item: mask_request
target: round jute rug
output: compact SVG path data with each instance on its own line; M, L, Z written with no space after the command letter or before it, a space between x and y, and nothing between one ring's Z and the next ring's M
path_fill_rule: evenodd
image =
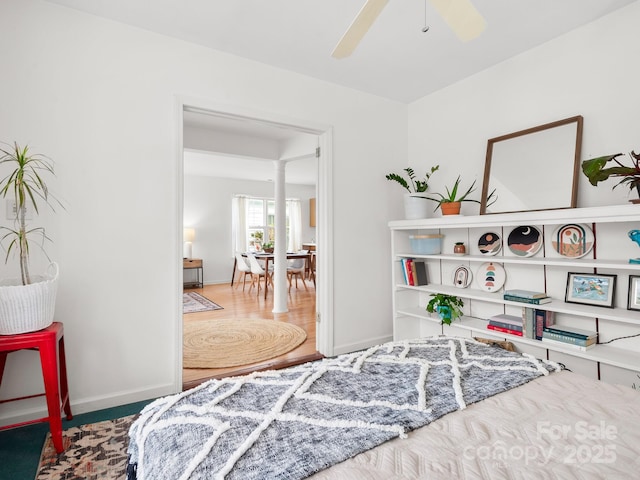
M210 320L188 322L184 324L183 341L183 368L220 368L237 366L260 362L289 352L305 341L307 336L305 331L297 326L273 320Z

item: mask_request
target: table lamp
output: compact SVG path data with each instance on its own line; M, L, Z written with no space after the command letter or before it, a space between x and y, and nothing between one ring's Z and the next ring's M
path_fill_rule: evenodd
M183 252L183 256L188 259L192 258L192 243L195 238L195 230L192 228L184 228L183 233L183 239L184 243Z

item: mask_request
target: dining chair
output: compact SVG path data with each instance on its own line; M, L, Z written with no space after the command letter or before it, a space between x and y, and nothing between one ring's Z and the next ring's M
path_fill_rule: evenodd
M243 281L243 291L245 291L246 279L247 276L251 277L252 274L250 265L248 264L246 260L240 252L235 252L236 264L236 268L240 275L242 275ZM240 285L238 280L236 283L236 289Z
M272 283L271 273L266 271L260 264L253 253L246 253L248 259L251 271L252 279L249 290L253 287L257 280L257 296L260 292L260 286L261 278L264 277L265 279L265 288L267 288L267 282Z
M300 278L306 291L308 290L305 280L306 267L304 258L297 258L290 260L287 269L287 275L289 283L289 292L290 292L292 285L293 278L295 277L296 288L298 288L298 278Z

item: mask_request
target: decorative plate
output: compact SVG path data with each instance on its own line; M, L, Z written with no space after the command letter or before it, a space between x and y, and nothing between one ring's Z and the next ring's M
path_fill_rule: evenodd
M473 276L471 270L467 267L463 265L459 265L454 272L453 279L454 286L458 288L467 288L471 283Z
M579 224L568 224L560 226L553 232L552 239L553 248L561 255L566 257L577 258L583 257L592 250L594 243L594 236L592 231L588 226Z
M481 254L483 255L492 256L497 254L502 248L501 236L493 232L488 232L483 234L478 241L478 246Z
M543 236L539 229L534 226L527 226L520 226L513 229L508 236L507 243L509 250L517 256L528 257L535 255L539 251L543 244Z
M503 286L506 279L506 273L503 267L499 264L492 262L488 262L480 265L476 275L476 281L481 289L485 291L492 292L498 291Z

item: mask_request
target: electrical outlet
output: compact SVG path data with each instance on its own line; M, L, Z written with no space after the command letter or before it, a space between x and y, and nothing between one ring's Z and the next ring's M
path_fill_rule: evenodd
M6 201L6 220L16 220L17 217L16 202L15 200L10 199ZM25 218L28 220L32 220L32 207L27 205L26 210L26 214Z

